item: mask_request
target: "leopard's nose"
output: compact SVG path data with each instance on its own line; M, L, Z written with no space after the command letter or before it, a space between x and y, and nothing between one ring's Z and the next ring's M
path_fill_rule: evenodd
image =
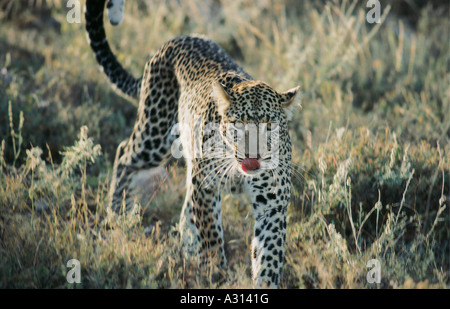
M256 159L254 157L250 157L250 154L249 153L245 153L245 158L249 158ZM258 161L261 157L260 154L257 154L256 158Z

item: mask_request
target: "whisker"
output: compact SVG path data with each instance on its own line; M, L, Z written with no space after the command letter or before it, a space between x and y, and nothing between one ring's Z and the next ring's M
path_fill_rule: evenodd
M202 181L199 186L200 189L202 187L204 182L208 179L211 174L215 173L216 176L224 166L225 167L226 165L231 163L230 160L226 160L220 163L207 174ZM203 167L202 172L204 169ZM198 175L199 173L195 174ZM213 164L209 165L210 166ZM209 186L209 183L208 184Z
M278 170L282 168L287 168L291 167L291 176L295 177L296 180L302 183L306 182L306 178L302 175L300 171L297 170L297 168L301 168L301 167L293 165L291 165L281 161L278 162L278 167L275 168L275 170Z
M220 179L219 184L219 188L222 189L222 183L223 179L225 178L225 185L223 186L225 190L226 189L227 181L231 178L228 175L228 174L234 166L233 164L229 164L231 165L225 169L224 173ZM225 177L227 177L226 179Z
M309 176L314 177L316 176L310 172L306 171L300 164L293 162L291 164L292 166L297 168L302 171Z

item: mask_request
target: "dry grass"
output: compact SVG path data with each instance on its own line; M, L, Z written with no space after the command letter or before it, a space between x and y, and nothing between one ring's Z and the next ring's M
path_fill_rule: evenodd
M287 253L281 288L449 288L449 272L450 124L449 81L450 53L448 41L448 4L437 2L422 7L413 1L401 1L407 7L382 5L382 23L371 25L365 21L365 2L261 1L155 1L128 1L125 21L120 27L106 30L120 61L136 75L140 74L147 58L165 41L180 34L203 33L220 43L253 77L266 81L281 91L300 84L304 93L303 108L296 116L291 126L294 143L294 193L288 215ZM249 254L253 218L246 197L226 196L222 207L229 267L226 284L218 285L212 281L214 270L199 271L194 260L183 257L176 228L184 196L185 174L181 164L169 167L161 180L147 183L150 187L137 212L111 225L104 226L106 197L115 147L131 132L136 108L112 92L109 84L99 71L85 38L84 24L67 24L65 1L53 0L26 10L15 7L2 16L0 38L0 221L0 287L76 287L66 282L67 261L75 258L81 262L82 288L240 288L251 287ZM367 283L367 261L377 258L381 264L381 284Z

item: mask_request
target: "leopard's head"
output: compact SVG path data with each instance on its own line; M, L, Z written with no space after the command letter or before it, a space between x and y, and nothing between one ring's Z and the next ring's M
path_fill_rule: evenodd
M291 120L296 109L300 106L301 94L298 86L280 94L264 82L256 81L246 81L228 86L218 82L214 84L212 93L221 121L220 125L222 138L226 142L228 156L234 159L238 170L242 175L253 176L264 170L277 168L280 162L290 160L291 156L291 145L287 122Z

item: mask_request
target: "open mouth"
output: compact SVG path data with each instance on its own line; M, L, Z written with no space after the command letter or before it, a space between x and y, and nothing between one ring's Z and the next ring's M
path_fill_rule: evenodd
M258 159L254 158L246 158L242 161L241 166L241 167L244 172L255 171L260 169L261 168L261 164Z

